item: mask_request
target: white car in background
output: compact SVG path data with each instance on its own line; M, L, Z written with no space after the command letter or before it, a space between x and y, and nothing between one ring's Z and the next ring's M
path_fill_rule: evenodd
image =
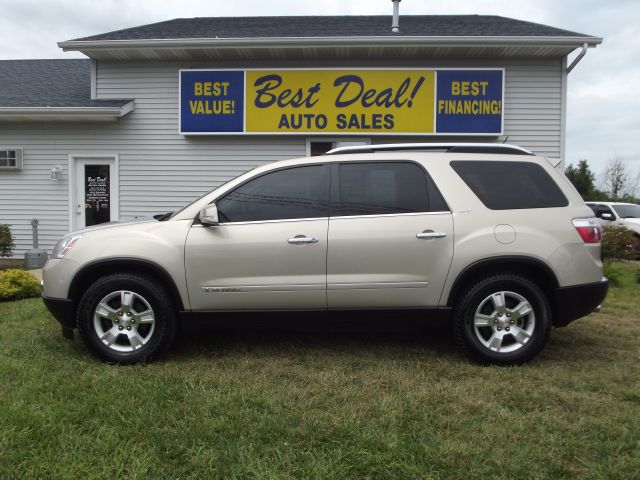
M601 226L622 226L633 231L636 235L640 237L640 205L628 203L616 202L593 202L585 202L594 212L596 216L601 222Z

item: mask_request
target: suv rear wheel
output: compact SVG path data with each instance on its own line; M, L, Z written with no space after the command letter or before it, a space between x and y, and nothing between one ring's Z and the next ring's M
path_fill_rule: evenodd
M85 292L79 303L77 320L79 332L83 341L91 351L104 361L115 363L130 364L145 361L151 357L166 350L172 342L176 332L176 310L166 289L154 280L145 276L123 273L106 276L93 283Z
M512 274L500 274L479 281L473 285L462 298L454 312L454 327L456 340L469 357L478 362L508 365L524 363L536 356L547 342L551 327L550 308L545 295L536 284L527 278Z

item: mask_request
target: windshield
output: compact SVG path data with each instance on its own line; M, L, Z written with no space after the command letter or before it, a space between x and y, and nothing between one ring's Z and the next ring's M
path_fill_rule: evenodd
M628 204L630 205L612 205L612 207L620 218L640 218L640 205Z
M207 192L194 200L183 207L171 213L171 211L169 216L163 218L159 221L165 221L170 219L174 217L178 214L180 213L194 203L198 201L211 192Z
M160 221L167 220L173 218L181 212L213 191L214 190L207 192L191 202L180 209L175 211L171 215L164 218ZM253 170L258 167L255 167L249 170L248 170L225 182L219 186L213 190L220 188L228 183L249 172Z

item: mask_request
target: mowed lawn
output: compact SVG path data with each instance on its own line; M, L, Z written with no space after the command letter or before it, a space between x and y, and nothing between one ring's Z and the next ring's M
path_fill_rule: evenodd
M130 367L109 366L91 358L79 341L71 342L60 337L59 327L38 299L0 304L0 478L124 478L427 479L555 478L620 479L640 478L640 286L635 279L640 263L624 264L623 286L611 290L603 311L552 332L551 341L541 355L528 366L507 368L483 367L469 363L451 343L446 327L394 327L385 331L334 327L298 328L294 322L271 331L246 325L234 329L196 328L186 332L166 359L145 365Z

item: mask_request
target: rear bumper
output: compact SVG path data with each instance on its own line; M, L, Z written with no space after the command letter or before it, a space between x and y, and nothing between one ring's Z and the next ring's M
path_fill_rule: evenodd
M559 327L565 326L577 319L587 315L597 310L604 300L607 294L608 288L608 280L604 277L600 282L557 288L555 292L554 326Z

